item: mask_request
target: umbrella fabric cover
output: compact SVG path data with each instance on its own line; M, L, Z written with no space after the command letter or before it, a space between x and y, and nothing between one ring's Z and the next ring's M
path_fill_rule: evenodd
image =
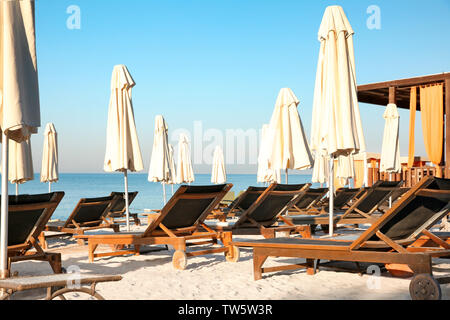
M104 164L104 171L108 172L129 170L130 171L139 171L143 169L143 163L135 123L132 100L132 89L135 85L134 81L125 65L115 65L113 71L111 81L111 92L109 105L106 142L106 150Z
M222 184L226 182L226 173L224 157L222 149L220 146L216 146L213 156L212 172L211 177L211 182L217 184Z
M315 161L321 161L317 153L320 149L319 155L324 153L337 156L342 155L347 156L351 153L365 150L365 143L357 98L355 64L354 60L353 37L354 32L347 19L344 12L340 6L328 6L325 11L319 31L318 36L320 43L320 47L314 95L311 140L311 148L316 154ZM339 176L344 179L354 177L351 168L341 168L340 174L347 174L348 176ZM345 161L341 160L341 164L350 164L352 160ZM324 176L318 174L314 177Z
M44 142L41 169L40 182L54 182L58 181L59 177L58 172L58 156L57 137L57 133L53 123L47 123L44 133Z
M189 143L188 137L185 134L181 133L179 138L178 149L177 173L177 178L176 180L178 184L185 183L192 183L195 179L191 161Z
M171 173L171 176L169 182L168 180L168 184L175 184L176 177L176 173L174 157L174 149L172 145L170 144L168 145L169 149L169 165Z
M162 115L157 115L155 118L155 124L153 145L151 157L148 177L148 181L153 182L160 182L167 183L172 180L172 176L170 158L170 153L168 139L168 127Z
M0 128L9 138L18 142L26 140L32 133L37 133L37 129L40 125L40 112L35 37L35 24L34 1L25 0L23 1L0 1L0 116Z
M28 139L19 143L13 140L9 140L9 167L8 180L12 183L17 184L21 184L34 179L33 166L32 159L31 144L29 139Z
M382 117L385 119L385 125L383 139L381 156L380 165L380 172L397 173L401 171L400 157L399 142L399 116L397 108L395 104L389 103Z
M262 127L258 158L257 181L263 183L277 181L276 171L270 168L268 148L269 138L269 125L265 123ZM280 175L277 176L280 178Z
M269 126L269 159L270 167L275 170L284 169L296 169L298 170L310 168L313 162L312 158L297 108L299 101L290 88L282 88L279 92Z

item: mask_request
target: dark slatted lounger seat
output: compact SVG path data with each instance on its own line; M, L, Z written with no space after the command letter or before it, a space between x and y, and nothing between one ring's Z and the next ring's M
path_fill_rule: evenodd
M240 235L257 234L269 238L274 237L277 232L303 232L304 228L291 225L287 222L284 226L279 226L277 222L280 216L290 208L297 201L305 195L310 184L303 184L293 185L272 183L268 188L249 187L246 192L247 196L240 203L241 208L246 208L241 214L239 218L236 222L220 223L206 222L207 226L219 232L230 231L235 235Z
M52 192L52 193L28 195L9 196L8 215L8 274L11 268L11 264L14 262L29 260L39 260L48 261L50 265L55 273L60 273L62 270L60 253L53 253L45 252L39 244L38 238L44 229L46 224L59 204L64 195L64 192Z
M204 221L206 217L219 203L232 186L232 184L223 184L221 185L195 186L182 185L160 211L154 215L152 220L144 232L136 233L108 233L92 235L77 235L76 238L88 240L89 261L93 262L95 257L110 256L130 254L138 255L141 245L171 245L176 250L172 258L173 266L177 269L185 269L187 264L187 257L221 252L225 252L227 260L233 261L234 253L229 245L232 239L231 232L221 234L205 226ZM222 240L223 246L196 251L186 251L188 246L209 244L216 245L218 239ZM125 246L131 246L126 250L114 250L110 252L95 253L96 248L102 244L116 246L116 249L121 249Z
M112 228L115 232L119 232L119 225L111 222L106 219L106 215L118 197L117 195L111 195L106 197L86 198L80 199L69 217L64 221L56 221L47 223L45 230L46 231L58 232L55 234L48 235L43 233L40 238L45 249L47 246L45 239L52 237L59 237L67 235L82 234L87 231L108 228ZM80 239L79 244L85 243Z
M408 266L415 276L411 281L410 288L410 293L413 299L439 299L441 295L439 283L450 283L450 276L436 280L432 274L432 257L450 257L450 245L428 230L450 212L450 179L441 179L429 176L423 179L406 193L395 205L374 222L372 226L354 240L282 238L241 241L233 241L231 245L253 248L254 273L255 280L262 279L262 272L269 272L293 269L306 266L308 274L314 274L314 261L322 260L364 262L387 264L403 264ZM306 259L306 264L300 264L267 268L262 267L268 256L283 257L296 257ZM410 246L423 234L439 245L436 247L416 247Z
M295 214L300 214L304 213L309 214L319 213L321 208L320 207L321 200L323 199L328 192L328 188L309 188L306 192L304 196L299 199L287 212L288 215Z
M377 219L378 219L381 214L376 212L380 210L380 206L386 202L392 194L402 184L401 180L397 182L379 181L363 192L359 193L360 197L354 201L348 209L343 212L335 212L333 217L335 225L340 224L360 224L371 223ZM286 220L295 225L321 225L323 229L326 233L328 229L329 219L328 213L324 214L318 215L299 215L286 217Z
M106 218L112 221L112 223L119 223L124 221L124 217L126 220L126 206L124 197L125 193L121 192L111 192L110 196L116 197L115 200L111 206L108 213L106 214ZM129 217L134 221L135 225L140 225L140 220L137 213L133 213L129 212ZM136 197L138 193L137 191L133 192L128 192L128 202L130 206L133 201Z

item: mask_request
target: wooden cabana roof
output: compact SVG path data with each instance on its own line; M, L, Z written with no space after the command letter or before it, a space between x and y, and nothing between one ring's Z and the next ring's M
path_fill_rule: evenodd
M417 77L376 83L360 85L357 87L358 95L358 100L359 102L385 106L391 101L395 101L398 108L410 109L410 88L414 86L420 86L438 83L444 83L450 81L450 72L444 73ZM420 90L417 90L417 110L420 110ZM446 101L445 95L447 91L444 86L444 101Z

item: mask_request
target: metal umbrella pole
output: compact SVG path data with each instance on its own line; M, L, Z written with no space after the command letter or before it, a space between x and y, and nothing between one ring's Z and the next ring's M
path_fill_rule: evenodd
M329 236L333 236L334 230L333 231L334 227L333 221L334 221L333 217L334 213L334 159L332 155L330 155L329 174Z
M0 278L4 278L8 277L7 247L8 235L8 160L8 137L2 131L2 183L1 209L0 230Z
M130 231L129 218L129 208L128 189L128 182L127 171L125 168L124 173L124 180L125 192L124 197L125 201L126 213L126 227L128 232Z

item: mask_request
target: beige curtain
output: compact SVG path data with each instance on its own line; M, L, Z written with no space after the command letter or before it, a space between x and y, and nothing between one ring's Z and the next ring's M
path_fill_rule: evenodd
M409 141L408 162L407 167L409 168L413 167L415 154L415 117L416 113L417 97L417 91L416 87L411 87L410 96L410 112L409 133Z
M354 188L360 188L363 186L364 180L364 160L355 160L354 163L354 169L355 173L354 182Z
M443 149L443 84L437 84L420 88L420 99L422 126L426 151L430 161L436 165L438 169L436 173L437 178L443 176L438 166L441 162Z

